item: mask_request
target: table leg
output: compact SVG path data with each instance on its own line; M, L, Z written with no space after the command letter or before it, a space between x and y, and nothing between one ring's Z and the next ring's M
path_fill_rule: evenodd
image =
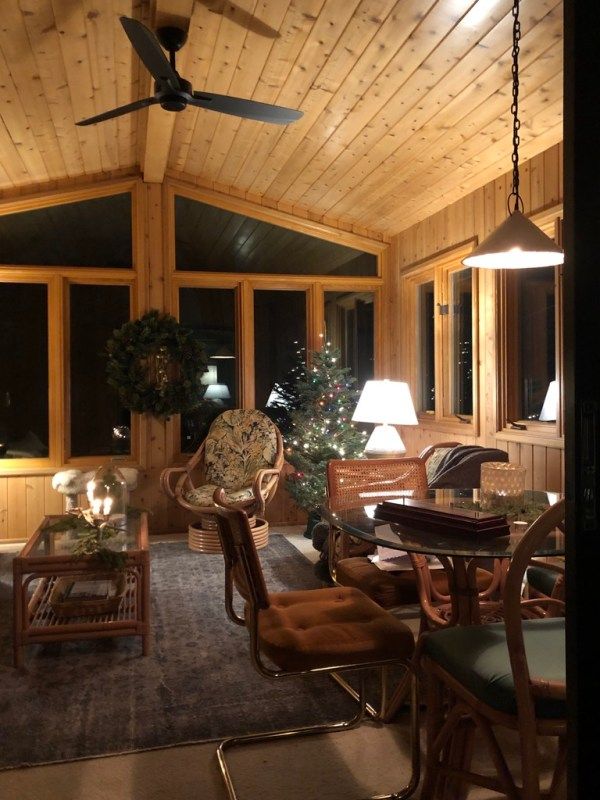
M24 615L23 602L22 574L18 558L13 559L13 651L14 667L21 668L24 662L23 631L23 613Z
M453 588L454 596L454 601L456 605L457 617L456 624L463 625L480 624L480 611L477 582L476 584L476 570L469 570L464 558L455 556L452 560L454 579L455 584Z
M150 622L150 560L149 553L145 552L141 563L139 580L140 578L142 585L142 610L143 628L144 632L142 635L142 651L144 656L149 655L151 651Z

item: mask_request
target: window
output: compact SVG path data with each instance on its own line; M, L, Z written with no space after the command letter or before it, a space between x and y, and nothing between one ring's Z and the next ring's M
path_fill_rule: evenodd
M104 347L112 332L130 318L135 307L135 273L133 267L133 221L135 202L132 182L126 190L122 181L111 195L106 185L65 194L50 205L45 197L40 208L31 209L30 202L16 200L10 204L10 213L0 214L1 259L0 272L0 355L2 367L0 386L0 468L9 472L24 468L56 466L68 463L89 465L103 456L137 457L136 420L118 404L118 396L106 381Z
M177 270L240 273L360 276L377 276L377 259L376 255L230 211L175 194L175 261Z
M275 384L286 380L304 348L309 352L321 348L324 334L341 352L344 366L348 366L360 385L377 374L376 342L382 338L377 315L382 278L380 262L384 262L387 246L354 234L333 231L319 223L288 218L282 213L257 207L241 199L230 198L231 210L222 208L223 196L171 182L168 188L171 218L176 226L170 249L170 272L172 308L182 323L192 327L209 352L209 373L207 393L219 395L219 404L204 402L196 413L174 418L173 425L176 458L195 451L205 437L212 418L226 407L259 408L283 425L281 407L271 405L277 399L272 395Z
M477 351L477 271L462 266L461 260L469 251L464 247L404 275L402 279L402 307L410 322L406 329L415 332L403 344L404 360L416 410L423 421L430 420L450 426L467 424L472 426L471 435L477 425L476 355Z
M526 435L558 437L561 433L560 392L562 366L560 330L561 326L562 267L547 267L522 270L505 270L498 276L500 339L500 376L501 398L499 427L512 435ZM534 219L535 223L548 235L560 242L560 221L555 212L546 217Z
M129 455L131 451L131 413L120 406L116 391L107 385L104 352L105 346L113 331L130 319L130 286L71 284L69 288L70 326L70 452L72 456L105 455Z
M130 267L132 263L132 209L131 192L82 200L4 215L0 215L0 240L2 244L2 264L24 265L95 267Z
M434 308L434 280L428 280L415 286L417 313L417 340L419 349L417 366L418 382L415 400L417 408L421 411L434 414L435 410L435 356L434 331L435 323Z
M264 409L267 405L275 383L285 378L297 361L297 350L306 346L306 294L302 291L255 290L254 295L254 347L255 369L255 408Z
M47 458L49 450L48 296L47 284L41 283L7 283L0 283L0 362L3 371L0 380L0 459Z
M204 439L213 420L223 411L238 406L237 377L236 324L236 293L235 289L205 288L180 288L179 293L179 317L182 324L192 328L199 341L203 344L208 360L208 368L202 379L205 387L205 393L201 405L191 413L182 415L181 422L180 445L182 453L195 452Z
M356 387L362 387L366 381L374 377L374 292L325 291L324 298L325 336L332 346L341 349L341 366L350 368L350 374L356 379Z
M448 389L449 413L457 415L472 415L473 411L473 326L472 322L473 300L472 289L473 281L471 268L455 270L449 275L447 312L449 332L448 338L449 352L449 384Z

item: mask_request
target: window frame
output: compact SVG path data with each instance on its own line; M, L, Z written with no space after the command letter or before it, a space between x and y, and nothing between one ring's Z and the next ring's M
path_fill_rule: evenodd
M308 219L302 220L274 209L259 207L244 200L186 184L170 179L166 185L167 209L166 263L168 290L166 300L169 312L179 319L179 290L183 288L216 288L237 290L236 342L238 358L238 402L240 408L254 408L255 397L254 322L254 292L258 290L302 291L306 292L306 311L307 351L319 350L325 336L324 292L331 291L372 292L374 297L374 354L375 378L380 376L385 354L382 290L389 270L389 244L332 228ZM175 195L183 195L191 199L314 236L373 253L377 258L377 276L278 275L274 274L206 272L195 270L177 270L175 262ZM167 423L168 428L167 439L172 443L174 463L183 463L190 459L190 453L181 453L181 415L174 415Z
M498 313L497 321L498 339L498 403L497 436L499 440L527 442L555 447L564 443L563 364L563 344L562 340L563 318L563 265L554 267L555 318L555 353L556 377L559 387L559 408L556 423L535 420L512 418L511 409L514 405L515 389L511 384L511 376L515 372L509 369L509 364L515 351L518 340L516 325L516 317L510 303L511 288L509 270L500 270L497 277ZM542 230L562 246L562 205L531 217L532 221ZM522 425L526 428L516 427Z
M463 435L477 436L479 432L479 281L477 270L472 269L471 275L472 287L472 371L473 413L469 415L457 415L451 411L452 395L452 366L450 360L451 313L441 313L441 309L451 303L451 276L461 270L467 269L460 261L474 249L472 243L447 251L412 268L402 274L400 282L401 308L403 317L409 321L405 330L412 331L413 335L405 337L401 345L406 372L405 378L409 384L420 425ZM420 395L420 337L417 293L420 286L432 282L434 287L434 373L435 399L433 411L424 411L418 408Z
M130 289L130 319L135 319L143 303L142 284L138 276L144 253L140 240L144 230L143 210L139 182L135 177L80 188L52 192L0 203L0 215L5 215L125 193L131 193L132 267L91 267L0 264L0 283L45 283L48 287L48 369L49 429L48 458L0 459L0 475L7 475L52 472L62 467L87 467L100 464L110 458L124 465L140 466L145 458L140 415L131 413L131 454L122 456L112 456L93 454L75 457L70 456L70 380L69 347L70 343L69 286L74 283L93 285L128 285Z

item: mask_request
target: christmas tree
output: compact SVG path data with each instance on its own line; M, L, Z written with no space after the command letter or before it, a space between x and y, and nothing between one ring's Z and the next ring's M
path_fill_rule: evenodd
M317 510L326 497L326 472L327 462L332 459L360 457L364 450L367 434L357 429L351 420L360 392L354 388L355 378L351 377L349 368L340 367L340 351L327 342L322 349L312 353L309 366L304 364L295 388L297 407L290 413L290 429L285 439L287 460L296 470L288 476L288 490L298 505L309 512Z

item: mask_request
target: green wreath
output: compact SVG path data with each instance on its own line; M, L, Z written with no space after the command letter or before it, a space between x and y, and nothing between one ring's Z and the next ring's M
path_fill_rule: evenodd
M120 401L126 408L139 413L149 412L158 417L168 417L173 414L189 412L198 406L203 397L202 374L206 371L207 359L202 344L195 339L192 331L184 327L172 316L153 309L139 319L128 322L113 333L106 346L108 356L107 369L108 384L116 390Z

